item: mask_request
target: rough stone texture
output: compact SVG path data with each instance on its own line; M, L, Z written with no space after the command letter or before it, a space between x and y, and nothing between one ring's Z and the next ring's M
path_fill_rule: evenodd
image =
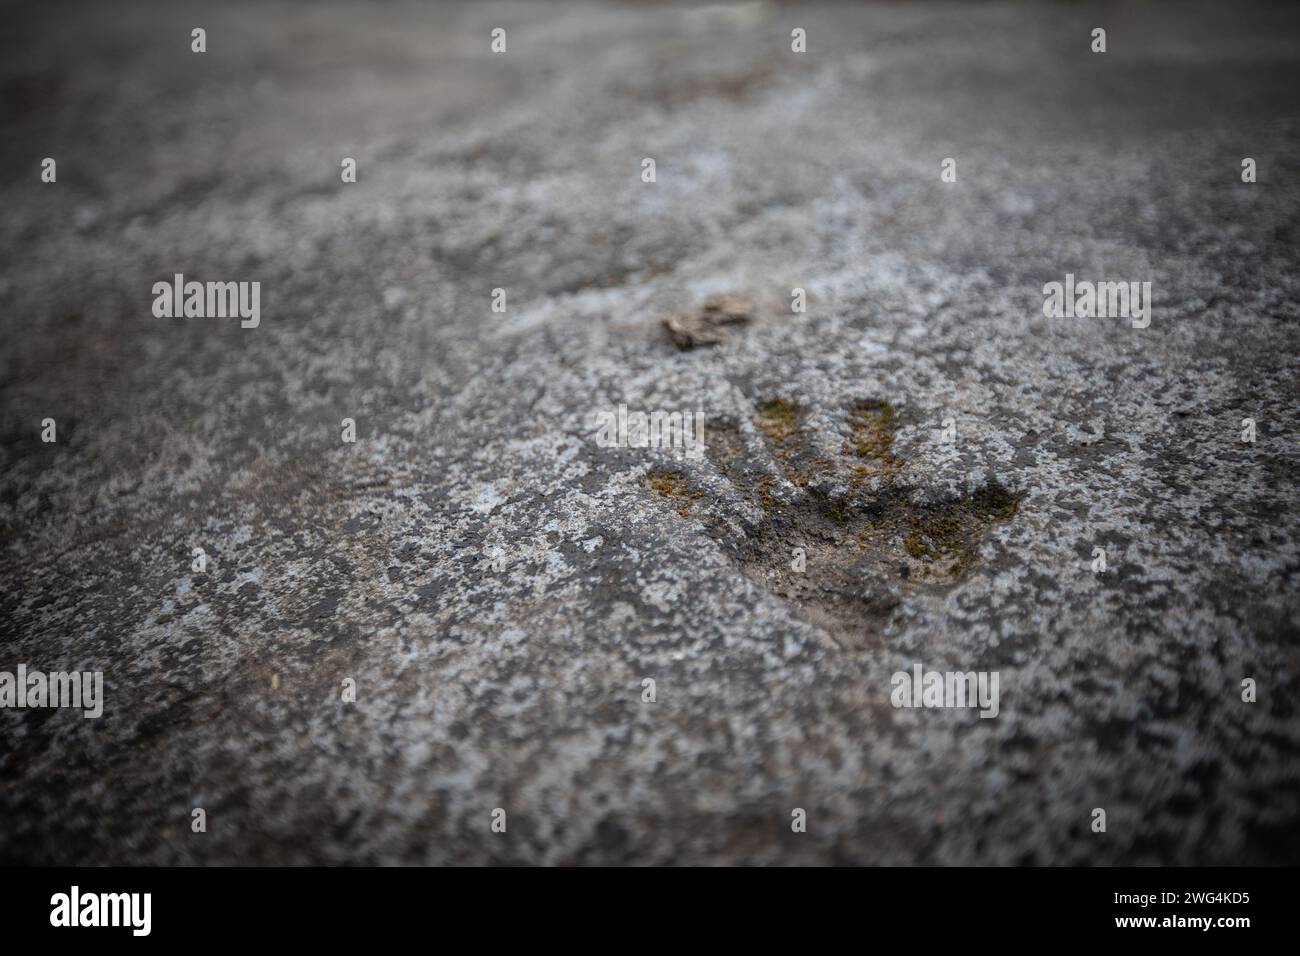
M1245 5L753 5L699 12L655 4L462 6L246 3L11 7L0 35L2 420L0 669L103 669L108 701L99 721L65 711L0 710L0 860L41 862L1300 863L1298 309L1296 152L1299 9ZM597 446L592 416L621 402L636 410L704 410L708 456ZM890 674L919 662L927 668L1000 671L1001 714L892 708ZM1042 285L1065 275L1153 282L1154 321L1043 318ZM172 276L262 282L262 320L153 318L151 285ZM754 319L711 348L675 349L660 321L723 293L754 303ZM917 512L960 514L969 567L948 575L903 540ZM854 409L892 409L891 463L853 452ZM1018 500L1010 517L971 518L970 503L993 487ZM793 467L760 408L792 407ZM781 573L802 534L810 557L804 585ZM896 508L883 540L849 538L885 508ZM58 184L39 183L41 157L58 158ZM1110 53L1088 52L1095 25L1108 27ZM493 26L508 28L508 54L488 52ZM194 25L208 29L208 54L188 52ZM359 182L340 183L341 157L358 159ZM790 53L792 27L808 29L808 54ZM191 808L207 809L208 833L190 833ZM1258 160L1259 182L1239 182L1244 156ZM43 417L58 420L58 443L39 442ZM807 289L808 312L790 313L791 288ZM1108 832L1090 833L1092 807L1107 809ZM509 811L506 834L488 831L494 807ZM1240 441L1242 418L1259 420L1256 444ZM1091 573L1095 546L1108 549L1110 571ZM508 312L490 311L492 288L508 289ZM957 159L958 182L940 182L942 158ZM207 573L190 573L194 546L209 553ZM340 442L342 418L357 420L357 444ZM791 833L793 807L808 811L808 833ZM1242 678L1258 681L1258 703L1241 702ZM956 445L938 440L943 418L956 420ZM645 156L657 159L657 183L640 181Z

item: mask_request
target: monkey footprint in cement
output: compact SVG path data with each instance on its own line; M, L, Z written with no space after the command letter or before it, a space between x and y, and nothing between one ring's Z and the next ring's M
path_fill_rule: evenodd
M899 478L903 463L893 452L897 414L888 402L872 399L856 401L844 411L848 437L830 454L811 440L804 409L782 397L759 402L753 411L751 430L734 420L709 421L705 431L705 451L715 472L757 509L745 509L746 515L761 514L758 520L732 514L684 471L662 467L646 476L648 492L667 500L682 519L699 519L749 577L796 608L842 647L862 646L877 634L909 589L948 587L960 580L977 563L980 544L994 525L1016 515L1020 498L994 482L968 495L936 504L918 504L914 490Z

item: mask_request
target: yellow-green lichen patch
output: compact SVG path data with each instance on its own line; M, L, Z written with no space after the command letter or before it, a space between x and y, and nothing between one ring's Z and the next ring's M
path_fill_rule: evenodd
M798 434L798 406L791 402L782 398L775 398L760 403L757 407L755 426L774 442L781 443Z
M844 450L864 460L853 472L855 484L874 475L881 474L892 476L902 464L892 451L896 429L896 415L894 407L888 402L877 400L864 400L855 403L848 416L850 434Z
M852 514L852 507L850 501L845 498L835 498L829 497L824 494L814 492L813 499L818 502L820 511L838 525L843 525L848 522Z
M859 550L864 550L870 547L872 543L872 537L875 530L874 523L868 520L864 522L857 530L855 535L857 544Z
M772 454L788 481L800 488L808 487L817 478L832 475L836 465L823 457L817 457L800 426L801 408L785 398L776 397L758 403L754 420L756 428L769 440Z
M940 505L908 508L904 514L902 547L914 561L944 566L940 569L950 576L958 576L968 569L976 557L979 544L993 524L1013 517L1018 509L1019 498L997 485L990 485L976 493Z
M915 560L923 560L933 558L935 554L925 536L920 531L914 531L906 536L903 540L903 546L906 552Z
M647 488L661 497L675 499L678 505L678 514L685 517L690 515L696 501L703 497L703 492L692 488L687 484L685 476L678 472L665 469L657 469L649 473L646 477Z
M760 505L765 513L770 516L776 511L779 503L773 492L776 480L772 475L763 475L756 484L757 493Z

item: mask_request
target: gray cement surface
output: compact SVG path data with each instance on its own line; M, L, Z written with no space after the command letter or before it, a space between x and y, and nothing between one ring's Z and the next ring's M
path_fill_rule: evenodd
M757 4L697 11L657 4L146 4L12 5L0 36L1 421L0 668L103 670L106 712L96 721L66 710L0 710L0 860L48 863L1300 863L1298 282L1300 7L1239 4ZM632 409L705 411L705 456L597 445L592 417L623 402ZM915 666L1000 673L999 715L891 707L891 674ZM1152 282L1152 321L1044 318L1042 287L1065 276ZM153 317L153 282L186 278L261 282L261 320ZM677 348L661 323L724 294L753 311L709 346ZM1108 28L1108 53L1088 51L1093 26ZM191 27L206 28L208 53L190 53ZM342 157L358 159L358 182L340 182ZM39 181L44 156L57 158L57 184ZM807 29L808 53L790 52L792 28ZM507 53L488 50L495 26L507 28ZM1241 182L1241 158L1257 160L1258 182ZM807 290L807 312L791 313L792 288ZM940 182L943 158L956 158L957 182Z

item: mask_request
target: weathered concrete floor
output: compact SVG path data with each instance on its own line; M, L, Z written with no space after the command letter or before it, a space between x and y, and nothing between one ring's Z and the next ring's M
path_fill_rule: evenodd
M1300 863L1298 407L1296 7L833 5L705 19L661 6L245 4L203 12L123 3L10 11L0 43L3 441L0 668L103 669L109 701L98 722L63 711L0 711L0 860L48 862L577 862ZM635 409L704 409L716 441L700 462L595 446L591 416L622 401ZM1146 331L1115 319L1044 320L1041 288L1065 274L1153 282L1156 312ZM918 662L937 669L1000 671L1001 714L891 708L889 675ZM172 276L262 282L262 323L151 317L152 283ZM725 291L755 302L758 317L718 347L678 352L658 320ZM946 574L906 540L916 515L956 514L966 566ZM886 459L855 459L854 427L891 408ZM1019 501L1010 517L971 504L992 487ZM805 579L782 572L796 541L809 549ZM1087 52L1095 25L1108 27L1110 53ZM58 158L58 184L38 182L41 157ZM508 54L487 51L493 26L508 28ZM339 183L341 157L359 159L359 182ZM208 54L188 52L194 25L208 29ZM794 26L808 30L810 53L788 52ZM806 315L788 311L794 286L809 290ZM58 420L58 443L39 442L42 418ZM1244 156L1258 160L1259 182L1239 182ZM508 312L489 311L492 288L508 288ZM939 182L942 158L957 159L958 183ZM793 807L808 811L808 833L789 832ZM507 833L488 832L494 807L508 810ZM207 810L208 833L190 833L192 808ZM206 574L190 573L194 546L211 556ZM358 422L357 444L340 443L342 418ZM1256 444L1239 441L1244 417L1259 421ZM943 418L957 422L956 446L938 441ZM1096 546L1108 549L1110 572L1091 573ZM1093 807L1108 811L1107 833L1090 832ZM657 183L639 180L645 156L657 159ZM358 702L340 703L343 679L356 680Z

